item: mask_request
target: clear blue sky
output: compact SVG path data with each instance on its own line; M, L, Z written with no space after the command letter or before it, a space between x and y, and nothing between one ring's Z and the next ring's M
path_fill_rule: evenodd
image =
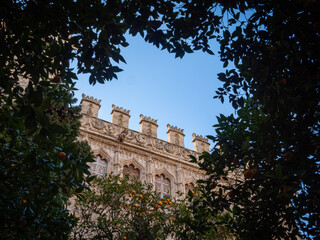
M158 120L158 138L168 141L166 132L168 123L183 129L185 134L185 146L193 150L192 133L204 135L214 135L215 131L212 125L216 123L216 117L221 113L227 115L235 112L229 103L222 104L219 100L213 98L216 89L222 85L217 79L217 73L223 71L218 55L211 55L200 52L185 55L183 59L177 59L166 51L161 51L151 44L145 43L140 36L132 37L128 36L128 41L130 45L126 48L122 48L122 54L128 63L119 65L125 71L118 73L118 79L104 84L89 85L88 75L78 75L79 80L75 87L79 89L76 93L76 97L80 103L82 93L102 100L98 117L111 122L111 117L110 113L112 104L122 107L131 111L131 116L129 124L129 128L140 132L140 114L146 115Z

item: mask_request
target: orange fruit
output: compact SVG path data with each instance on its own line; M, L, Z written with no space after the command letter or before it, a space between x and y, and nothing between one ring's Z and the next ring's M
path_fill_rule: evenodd
M284 196L288 196L288 192L290 188L290 186L287 186L287 185L283 187L283 192Z
M251 179L252 178L254 174L253 173L250 169L248 169L244 171L244 175L245 179Z
M239 163L239 159L236 157L235 157L232 162L234 165L238 165Z
M160 200L158 203L161 207L162 203Z
M140 193L139 198L143 198L142 193L141 195Z
M212 181L209 185L210 189L214 189L216 186Z
M66 159L66 153L62 152L59 152L58 155L59 160L61 160L62 161Z
M57 75L55 76L54 77L52 80L54 83L60 83L61 81L61 77Z
M268 49L268 51L273 52L276 50L276 47L272 46L269 46Z
M25 204L26 204L27 201L25 199L21 199L22 203Z
M123 239L126 240L127 239L124 235Z
M26 219L23 217L21 217L18 221L18 225L21 227L25 226L27 223Z
M138 207L138 204L134 204L134 207Z
M234 191L231 191L227 194L230 198L234 198L235 196L235 192Z
M285 158L290 161L293 157L293 153L289 151L289 152L284 153L283 156Z
M119 179L120 183L122 180L120 177Z
M134 190L131 192L134 194L137 192Z
M110 177L109 181L112 182L112 179Z
M216 183L215 185L212 181L209 185L210 189L214 189L216 187Z
M155 208L158 209L161 207L158 205L156 205Z
M129 194L129 197L132 197L132 194Z
M119 229L119 227L120 226L116 225L116 229Z
M255 176L258 172L259 174L259 169L256 168L252 170L253 176Z
M286 80L287 82L286 78L282 78L282 79L274 83L278 86L281 86L286 85Z

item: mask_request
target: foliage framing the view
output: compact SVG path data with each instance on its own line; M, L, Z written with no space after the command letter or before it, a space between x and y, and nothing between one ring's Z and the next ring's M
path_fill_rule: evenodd
M289 239L299 235L310 238L319 236L319 209L320 205L319 180L319 54L320 2L315 0L253 1L142 1L13 1L5 0L0 2L0 59L1 67L0 74L1 100L3 116L2 129L19 117L20 106L14 114L10 112L14 102L19 102L21 90L17 84L19 75L32 81L30 88L39 89L39 83L50 76L59 75L70 84L76 73L68 67L70 60L77 60L78 73L90 73L90 83L102 82L115 78L117 72L121 71L115 63L126 62L120 53L120 47L128 46L124 34L128 32L133 35L140 34L147 41L180 57L185 53L201 49L210 54L208 38L217 38L220 45L220 55L225 67L232 62L234 67L218 75L224 86L217 91L217 97L223 100L226 95L238 111L238 116L220 117L217 127L217 135L214 139L221 149L202 157L205 161L200 165L207 171L209 178L203 189L205 199L201 204L215 213L223 210L232 211L236 221L228 224L245 239L257 239L263 231L266 239L283 237ZM246 181L240 179L230 186L218 185L220 192L212 191L210 186L228 175L228 171L241 168L246 172ZM34 111L43 99L37 94L27 102L30 119L24 127L32 129L34 124L41 120L41 113ZM3 133L3 147L10 141Z
M320 235L320 141L319 134L320 106L319 102L320 92L320 33L320 2L315 0L295 1L271 1L221 1L220 5L226 23L222 26L223 34L218 39L220 46L220 56L227 70L217 75L224 86L218 89L215 98L223 100L227 96L237 112L237 116L219 116L215 137L211 137L219 147L214 149L212 153L201 156L200 166L207 171L209 178L203 185L204 201L205 207L213 207L213 212L226 210L233 214L235 221L230 224L230 228L239 234L241 239L295 239L299 236L305 239L318 239ZM228 180L230 184L221 184L222 179ZM209 190L214 185L219 191ZM232 67L227 66L232 63Z
M0 189L0 229L1 239L28 239L43 238L48 239L67 238L71 228L75 223L75 219L67 209L66 205L69 197L78 192L82 191L86 186L83 177L84 173L89 174L88 167L86 163L92 161L92 157L89 146L76 140L79 133L80 119L80 107L70 106L74 102L68 84L61 84L51 83L47 80L42 80L36 87L30 81L25 90L19 86L14 87L12 94L1 94L0 100L1 112L0 124L1 128L0 135L1 156L0 171L1 184Z

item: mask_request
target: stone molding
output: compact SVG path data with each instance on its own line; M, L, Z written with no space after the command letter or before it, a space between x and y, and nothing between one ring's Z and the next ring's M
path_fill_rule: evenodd
M201 156L199 153L194 151L163 140L151 137L133 130L127 129L125 137L121 138L123 143L129 143L143 148L147 150L175 157L179 156L182 157L184 161L190 161L190 155L197 157ZM124 128L101 119L93 117L87 115L83 115L82 122L87 124L82 124L81 129L85 130L89 130L97 133L102 136L106 136L115 140L118 141L119 134L123 132Z

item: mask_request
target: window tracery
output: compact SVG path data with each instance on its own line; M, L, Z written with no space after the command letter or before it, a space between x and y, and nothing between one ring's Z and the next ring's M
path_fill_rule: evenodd
M167 195L171 196L171 182L169 178L168 178L163 174L159 175L155 175L155 189L159 192L160 192L161 197L163 197Z
M104 176L107 172L108 164L107 160L103 158L99 155L95 158L95 162L90 163L88 164L90 167L90 172L94 175L100 176L100 177Z
M136 169L133 164L128 165L130 166L126 165L125 165L123 169L123 174L125 175L127 174L131 177L129 178L134 178L138 180L140 179L140 171L137 167Z

